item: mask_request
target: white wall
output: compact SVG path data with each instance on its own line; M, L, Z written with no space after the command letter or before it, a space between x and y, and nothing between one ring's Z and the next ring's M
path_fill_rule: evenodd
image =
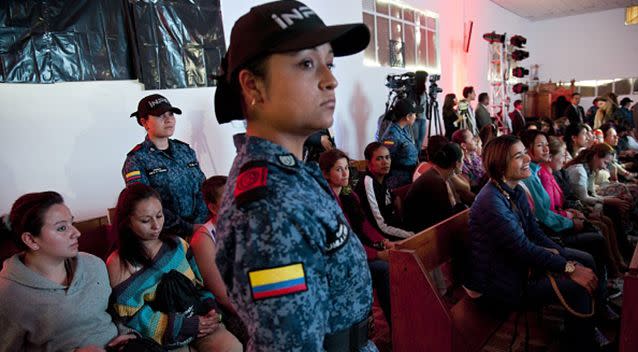
M638 25L624 26L625 12L624 8L606 11L535 22L530 37L530 61L540 64L539 77L542 81L551 80L555 82L560 81L606 79L638 77Z
M135 109L140 98L154 92L146 91L135 81L65 83L49 85L15 84L0 84L0 144L0 214L8 212L12 203L20 194L50 189L61 192L78 220L103 215L106 208L114 205L117 195L124 185L120 173L126 153L136 144L143 140L144 132L129 115ZM531 32L540 26L510 13L487 0L406 0L411 6L434 11L440 15L440 52L442 75L440 85L444 90L439 99L442 105L443 95L451 91L459 95L464 85L472 84L479 92L487 90L487 44L481 37L483 33L494 31L534 37ZM338 145L355 158L361 158L363 147L373 138L377 118L383 111L388 90L384 86L386 74L398 70L363 66L363 53L337 60L335 73L339 83L334 127ZM197 152L204 173L208 176L227 173L235 153L231 135L242 130L242 122L219 126L214 118L213 107L214 88L166 90L159 91L185 113L178 118L175 137L191 144ZM361 21L361 0L307 0L307 4L329 24ZM253 5L265 1L247 0L222 0L222 12L227 43L233 22ZM475 22L469 54L462 51L463 23L470 20Z

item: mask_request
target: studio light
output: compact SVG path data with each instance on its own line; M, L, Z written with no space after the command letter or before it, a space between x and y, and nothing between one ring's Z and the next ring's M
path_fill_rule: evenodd
M510 44L514 46L519 48L523 48L527 41L528 40L524 37L519 35L515 35L510 38Z
M529 86L525 84L521 83L516 83L512 88L514 93L517 94L521 94L526 92L529 90Z
M522 67L517 67L512 70L512 74L513 76L518 78L522 78L527 75L528 75L530 71L529 70Z
M518 61L524 60L525 59L529 57L529 52L522 50L514 50L511 55L513 60Z
M491 44L496 43L504 43L505 39L505 34L497 34L494 30L493 32L484 34L483 37L485 40Z

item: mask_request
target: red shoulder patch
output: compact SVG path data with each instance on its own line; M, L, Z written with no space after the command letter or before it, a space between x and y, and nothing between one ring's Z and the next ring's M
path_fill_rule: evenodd
M136 152L142 148L142 144L140 143L141 144L137 144L132 150L127 153L127 155L129 155Z
M241 169L236 181L234 192L234 196L238 205L240 205L261 198L266 195L267 186L268 169L265 162L254 162L243 166Z

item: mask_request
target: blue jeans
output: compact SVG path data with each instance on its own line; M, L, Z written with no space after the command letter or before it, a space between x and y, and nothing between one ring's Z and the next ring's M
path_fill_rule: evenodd
M412 127L413 136L418 150L419 150L419 154L421 153L422 147L426 132L426 119L419 118L417 119L416 119Z

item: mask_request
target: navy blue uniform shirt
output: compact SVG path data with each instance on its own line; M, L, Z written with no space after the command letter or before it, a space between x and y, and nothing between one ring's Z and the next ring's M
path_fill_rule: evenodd
M128 154L122 170L122 174L127 185L136 182L140 182L150 186L160 194L165 218L164 228L171 230L176 230L179 236L190 236L193 231L193 224L203 224L208 216L208 210L204 202L201 187L205 177L201 170L194 150L190 148L188 144L174 139L169 139L169 152L158 149L147 136L143 143L136 145Z
M250 337L247 351L323 351L324 336L347 328L367 318L372 304L371 279L363 246L350 228L346 219L316 163L303 163L281 146L258 137L247 137L242 145L231 169L217 225L218 249L216 260L234 306L247 326ZM376 351L374 344L369 341L361 351Z

